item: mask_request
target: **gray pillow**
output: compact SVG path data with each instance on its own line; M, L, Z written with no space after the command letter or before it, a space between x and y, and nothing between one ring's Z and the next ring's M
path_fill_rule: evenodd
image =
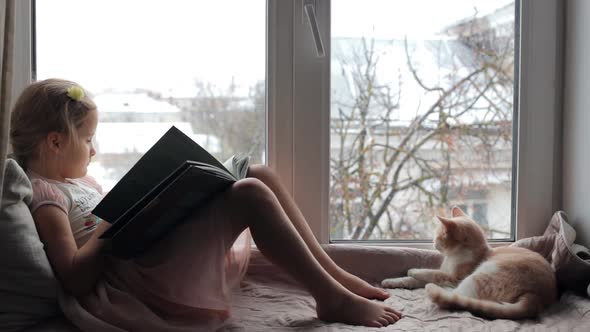
M553 216L543 235L539 236L521 239L512 244L514 246L524 247L537 252L546 258L555 271L558 285L561 290L571 290L581 294L588 294L590 297L590 258L590 250L580 245L574 243L576 236L576 232L573 227L569 224L567 214L563 211L556 211Z
M36 230L34 222L29 210L28 205L32 198L32 191L31 184L22 168L13 159L7 159L5 165L5 173L2 199L0 206L0 331L15 331L32 325L61 313L57 301L58 284Z

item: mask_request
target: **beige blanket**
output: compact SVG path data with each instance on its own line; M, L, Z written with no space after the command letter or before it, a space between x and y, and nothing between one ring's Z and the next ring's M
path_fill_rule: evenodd
M271 264L258 252L254 252L246 278L235 292L231 318L218 331L430 331L590 331L590 301L585 291L590 281L590 264L583 259L587 249L574 244L576 232L568 225L564 212L557 212L553 217L544 235L518 241L514 245L527 247L539 252L550 261L555 270L563 292L558 302L549 308L536 320L511 321L507 320L488 320L477 317L467 312L440 310L426 297L423 289L413 290L388 290L392 296L385 302L403 313L404 317L394 325L379 329L341 324L329 324L316 319L315 303L312 297L291 278L279 269ZM410 267L438 267L442 259L437 251L403 248L331 245L325 249L341 267L377 285L384 278L404 275ZM92 317L74 302L61 302L67 317L72 321L85 322L87 326L100 326L98 318Z
M404 313L404 318L395 324L381 329L377 329L341 324L327 324L315 318L315 301L295 281L265 260L259 253L255 253L247 276L240 290L236 292L232 318L220 331L499 331L590 331L590 301L585 292L590 280L590 263L575 254L583 256L586 249L574 244L575 232L567 222L565 212L556 212L543 236L521 240L513 244L537 250L550 261L554 267L563 292L558 302L549 308L536 320L513 321L509 320L488 320L477 317L467 312L440 310L426 297L423 289L413 290L388 290L392 296L385 302ZM435 251L404 248L330 246L326 249L337 262L348 270L376 284L386 277L401 276L411 267L437 267L442 257ZM585 291L576 295L572 290Z
M590 300L568 292L563 295L558 303L546 310L538 320L513 321L509 320L486 320L465 312L440 310L427 298L423 289L413 290L388 290L392 296L385 302L403 313L404 317L394 325L378 329L340 324L328 324L315 318L315 304L314 299L283 274L271 267L263 275L259 274L263 270L260 266L258 271L252 273L244 282L240 292L236 293L232 318L219 331L227 332L232 331L492 331L496 332L517 331L590 331Z

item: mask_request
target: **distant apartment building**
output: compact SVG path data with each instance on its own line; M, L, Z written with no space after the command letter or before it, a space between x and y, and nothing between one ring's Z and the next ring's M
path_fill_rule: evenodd
M462 208L487 230L491 238L508 238L511 232L513 151L512 120L514 65L514 5L510 4L483 17L465 19L445 28L438 36L428 40L364 40L357 38L332 38L331 90L331 159L336 162L343 151L350 151L361 134L366 138L369 134L373 149L370 154L374 161L372 171L377 174L384 171L384 149L399 146L410 130L416 130L415 137L425 137L437 126L438 116L427 119L416 128L415 120L437 101L438 93L426 93L425 87L447 87L481 66L482 62L495 60L504 55L507 62L501 64L505 81L498 84L500 90L489 94L474 103L471 110L459 116L455 126L451 125L448 136L453 138L452 147L441 148L441 139L434 137L413 152L416 162L409 162L399 181L409 181L424 175L424 167L430 167L429 172L443 176L423 181L419 190L440 195L443 191L445 203L449 206L456 205ZM396 219L415 220L423 217L418 209L429 205L428 195L417 195L414 189L397 193L389 208ZM386 86L393 100L388 110L383 103L369 103L359 85L363 74L371 75L366 59L376 60L375 80L379 85L369 87L375 89ZM336 238L347 239L354 235L345 227L339 226L334 230ZM391 217L384 214L379 222L381 230L391 227ZM500 108L504 118L492 118L488 116L491 107ZM343 208L338 195L332 195L331 203L335 209ZM349 118L366 105L363 120ZM414 233L428 233L433 230L413 228ZM363 209L360 197L352 210ZM345 139L342 130L345 121L348 127ZM332 222L333 227L340 216L334 214ZM449 102L448 113L453 114L453 106ZM421 225L429 225L428 220L422 220ZM412 63L413 73L407 62ZM464 93L473 93L477 88Z
M100 119L96 134L96 146L98 154L90 170L93 175L101 178L105 190L109 190L135 163L171 126L175 126L210 152L217 153L220 149L220 141L216 136L196 133L190 123L182 119L181 113L178 107L144 92L136 93L107 93L96 95L94 99L100 111Z

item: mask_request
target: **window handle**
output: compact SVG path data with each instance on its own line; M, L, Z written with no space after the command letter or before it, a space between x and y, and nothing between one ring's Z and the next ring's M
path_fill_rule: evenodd
M304 9L308 19L314 40L318 57L324 57L325 53L324 52L324 48L319 29L316 17L315 11L315 7L314 3L308 2L304 4Z

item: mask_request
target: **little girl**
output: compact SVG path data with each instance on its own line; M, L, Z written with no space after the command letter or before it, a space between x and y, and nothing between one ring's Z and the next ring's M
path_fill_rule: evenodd
M250 166L247 178L237 182L208 205L192 215L191 222L183 223L138 259L123 261L110 256L104 241L97 238L111 225L91 215L91 211L102 198L101 188L87 173L87 167L95 153L93 139L98 121L97 108L84 89L72 81L49 79L28 85L19 98L12 113L10 137L14 154L31 179L34 194L31 209L39 234L53 268L65 291L75 297L84 308L99 319L124 330L144 331L179 330L215 321L222 321L229 316L229 293L245 274L250 252L250 234L263 255L286 271L307 288L316 301L317 315L321 320L377 327L392 324L400 318L400 313L385 305L368 299L386 299L388 294L338 267L324 251L316 240L301 212L273 172L263 165Z

